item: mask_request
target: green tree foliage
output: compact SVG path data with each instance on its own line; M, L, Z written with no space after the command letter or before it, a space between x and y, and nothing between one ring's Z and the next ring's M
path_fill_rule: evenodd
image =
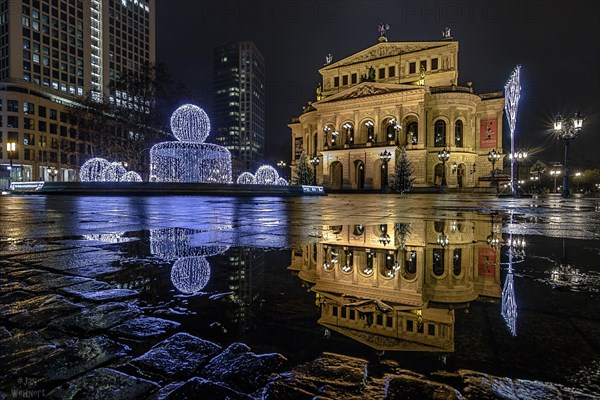
M293 181L294 185L312 185L313 181L314 172L312 167L309 163L308 157L306 153L302 151Z
M396 157L395 172L394 179L392 185L392 189L397 192L402 193L408 193L413 191L413 184L415 178L412 177L413 173L413 168L411 163L408 157L405 146L400 151L400 156Z

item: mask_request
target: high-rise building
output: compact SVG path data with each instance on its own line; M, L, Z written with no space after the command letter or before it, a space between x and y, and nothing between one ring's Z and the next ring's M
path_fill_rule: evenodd
M68 181L76 179L76 171L82 159L91 155L91 146L80 139L75 125L70 120L68 108L85 96L91 95L94 100L107 99L119 105L130 100L126 93L108 90L110 81L130 71L138 71L143 64L155 62L154 0L0 0L0 141L2 145L0 152L0 187L6 187L9 180L27 181L32 180ZM7 151L9 143L14 145L14 151Z
M213 122L216 128L216 142L229 150L232 155L232 169L234 178L246 171L254 173L259 166L263 163L265 143L265 72L264 59L253 42L249 41L243 41L224 45L214 49L214 112Z

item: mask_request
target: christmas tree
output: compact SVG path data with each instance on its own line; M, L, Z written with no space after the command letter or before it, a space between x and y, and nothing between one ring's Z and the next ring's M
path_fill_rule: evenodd
M395 173L393 182L392 187L394 191L401 193L407 193L412 192L413 186L414 178L412 177L413 171L412 165L408 157L405 146L400 151L400 157L396 157Z
M295 185L311 185L313 182L313 172L312 168L309 164L308 156L303 151L298 162L298 166L297 166L295 175L293 180Z

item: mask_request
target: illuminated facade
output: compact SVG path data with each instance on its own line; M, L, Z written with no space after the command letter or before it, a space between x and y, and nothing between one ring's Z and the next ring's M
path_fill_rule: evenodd
M214 116L213 121L215 125L216 143L228 149L232 156L232 166L234 179L244 172L256 171L264 161L265 137L265 69L263 57L252 41L242 41L221 46L214 49Z
M483 297L497 300L501 298L500 258L501 222L469 215L455 220L435 221L416 219L402 223L373 225L341 225L324 227L322 239L317 243L294 250L290 270L298 271L299 278L311 285L321 312L319 323L331 331L336 331L379 350L436 351L451 352L454 348L454 309L468 307L469 303Z
M155 62L154 0L44 0L34 1L0 0L0 114L1 118L0 187L6 187L10 157L13 161L12 180L72 181L76 179L76 169L81 163L81 159L91 156L91 147L81 140L69 117L68 108L82 96L90 95L96 99L106 98L117 104L125 104L127 97L123 92L109 92L108 83L129 70L138 71L142 64ZM8 142L15 143L16 150L9 155L5 149Z
M331 190L356 190L381 189L385 184L385 176L392 183L393 170L400 148L405 147L413 167L414 187L433 187L441 184L443 165L445 166L448 187L465 187L490 186L489 179L480 182L479 177L489 177L492 168L487 159L487 153L493 149L502 153L502 129L504 100L502 92L476 94L470 82L465 86L458 86L458 42L448 38L441 41L423 42L390 42L384 41L334 63L327 64L319 70L323 81L317 90L317 99L304 108L303 113L290 124L292 139L292 169L297 168L300 155L305 151L310 158L319 157L316 182ZM450 159L442 164L436 155L445 148L450 152ZM393 155L389 162L382 161L380 156L385 150ZM390 173L386 174L388 164Z

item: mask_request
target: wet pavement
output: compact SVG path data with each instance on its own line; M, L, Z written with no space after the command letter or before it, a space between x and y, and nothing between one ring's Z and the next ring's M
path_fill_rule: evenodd
M258 397L273 373L285 372L326 352L364 359L373 366L389 363L423 374L468 369L501 376L553 382L599 396L600 366L600 198L577 197L566 200L556 196L515 199L478 195L372 195L293 198L1 196L0 208L0 390L6 397L103 398L101 389L109 387L115 398L173 398L199 388L239 398ZM241 373L240 366L255 373Z

